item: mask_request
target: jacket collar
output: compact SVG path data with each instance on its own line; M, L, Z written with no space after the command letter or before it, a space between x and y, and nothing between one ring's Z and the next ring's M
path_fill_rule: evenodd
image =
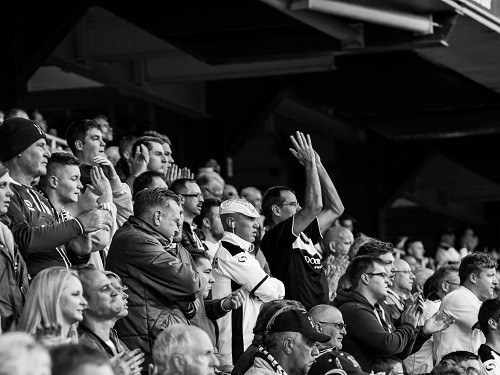
M145 221L141 219L134 216L130 216L128 220L131 225L135 227L139 227L141 230L155 238L163 245L161 246L169 246L171 243L169 239L168 239L151 225Z
M223 237L221 241L223 241L231 243L250 253L254 250L254 245L251 243L245 240L230 232L224 232L224 233Z

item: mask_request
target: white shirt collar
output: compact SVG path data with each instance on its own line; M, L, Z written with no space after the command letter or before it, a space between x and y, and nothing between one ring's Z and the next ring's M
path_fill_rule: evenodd
M221 241L226 241L234 244L245 250L245 251L250 253L254 251L254 246L253 244L249 242L230 232L224 232L224 235Z

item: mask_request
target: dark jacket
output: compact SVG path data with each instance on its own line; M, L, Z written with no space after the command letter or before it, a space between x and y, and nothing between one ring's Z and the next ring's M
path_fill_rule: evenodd
M11 229L20 251L25 260L29 272L32 278L42 270L49 267L60 266L69 268L73 265L84 264L88 262L91 255L80 257L64 245L76 238L84 232L84 228L77 218L64 221L60 221L48 199L39 192L30 187L12 182L11 187L13 194L7 214L11 221Z
M93 332L82 322L78 326L78 339L79 343L80 343L93 348L96 349L103 354L109 359L113 358L116 355L106 343L98 336ZM109 338L113 343L117 350L117 354L124 352L126 353L130 351L124 343L119 339L117 334L115 330L111 328Z
M21 255L18 250L16 245L14 245L14 255L9 251L4 243L0 242L0 312L2 331L6 331L15 326L18 320L25 301L25 294L29 285L28 282L28 274L26 265Z
M194 254L207 251L207 248L203 244L200 239L197 235L191 228L190 223L184 222L183 224L181 245L190 253ZM199 238L195 238L195 236L198 237Z
M129 312L127 316L119 320L115 326L121 339L130 349L140 348L146 355L145 369L151 361L151 354L154 341L161 330L172 324L179 323L188 323L188 319L192 318L196 312L193 302L196 298L200 288L200 279L192 259L188 252L179 245L175 250L169 246L169 242L165 237L149 224L138 218L131 216L128 220L115 234L111 244L107 259L106 269L115 272L121 277L124 284L128 286L128 299Z
M375 307L369 303L367 299L359 293L355 291L351 291L339 290L333 304L340 310L347 326L347 335L344 337L342 349L353 356L359 363L363 370L369 372L372 359L379 355L396 355L402 359L406 358L411 352L418 333L418 330L409 323L403 323L396 329L386 309L385 319L389 327L384 327L379 320L375 312Z

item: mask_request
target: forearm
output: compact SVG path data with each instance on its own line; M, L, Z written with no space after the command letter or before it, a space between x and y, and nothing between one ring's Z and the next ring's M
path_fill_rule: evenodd
M323 202L323 209L329 209L336 215L335 219L339 217L344 211L344 207L341 200L339 195L331 179L323 165L319 160L317 163L317 167L321 190Z
M305 164L305 171L306 183L303 210L315 212L314 217L321 211L323 204L322 199L320 179L318 174L318 170L317 165L315 161L312 161Z

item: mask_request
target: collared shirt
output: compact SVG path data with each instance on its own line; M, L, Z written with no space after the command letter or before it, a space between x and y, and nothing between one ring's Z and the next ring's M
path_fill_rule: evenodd
M450 293L444 297L439 310L442 313L455 317L455 323L443 331L433 335L436 342L436 359L438 363L443 356L451 352L458 351L468 351L476 354L480 345L485 342L485 338L482 332L477 329L473 329L474 324L477 322L479 309L482 303L477 296L464 286L460 286L458 289Z
M219 241L216 243L211 242L207 240L203 241L202 241L204 245L207 249L207 251L211 258L212 259L214 258L217 251L220 245L220 241Z
M234 363L251 343L253 338L253 329L262 303L283 298L285 291L283 283L266 274L254 256L250 253L253 249L253 244L229 232L225 232L213 261L213 276L215 280L212 291L213 299L223 298L233 291L241 287L245 297L242 307L230 312L224 317L217 321L220 329L219 348L220 352L227 361Z

